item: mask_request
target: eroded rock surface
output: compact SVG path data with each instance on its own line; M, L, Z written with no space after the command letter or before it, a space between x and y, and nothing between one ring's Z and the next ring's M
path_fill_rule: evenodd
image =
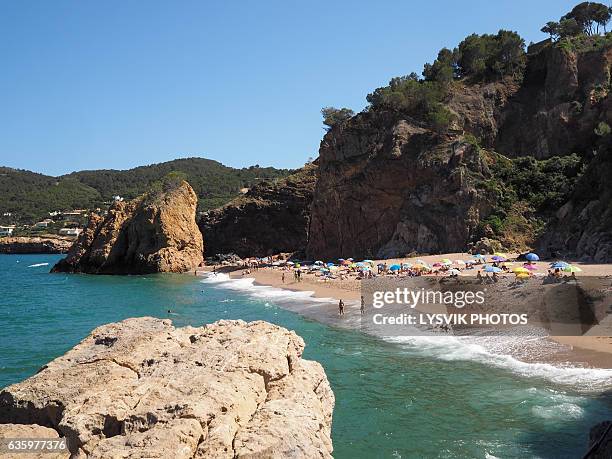
M265 256L282 252L293 252L305 248L308 236L310 210L316 179L316 164L309 164L297 172L274 183L262 183L255 186L244 195L235 199L223 207L204 213L198 223L206 241L206 256L211 257L218 254L235 253L241 257L256 256Z
M117 457L229 458L240 457L331 457L332 445L330 437L334 397L321 364L301 359L304 341L293 332L265 322L221 321L198 328L191 327L175 328L170 321L151 318L138 318L101 326L66 354L52 361L33 377L4 389L0 394L0 423L34 424L51 428L67 438L72 453L94 458Z
M163 272L184 272L196 268L203 260L203 240L195 220L197 201L197 196L189 184L185 181L168 189L149 193L129 202L115 202L110 208L106 216L92 215L87 226L65 258L54 267L52 271L65 272L78 272L100 274L133 274Z
M8 237L0 238L0 253L11 254L54 254L67 253L74 242L74 238L62 237L43 236L39 237Z

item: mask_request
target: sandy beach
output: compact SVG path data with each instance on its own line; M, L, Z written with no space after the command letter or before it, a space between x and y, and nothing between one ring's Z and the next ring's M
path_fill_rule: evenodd
M338 319L336 308L325 303L316 310L310 309L306 312L299 310L294 311L329 324L345 327L355 327L360 317L359 307L361 292L361 282L354 277L323 280L313 274L303 274L300 283L295 280L292 271L277 267L252 269L246 276L255 279L255 284L295 291L309 291L316 298L331 298L335 304L340 298L345 302L347 311L344 318ZM539 356L534 360L552 363L569 363L598 368L612 368L612 321L609 315L606 320L594 327L583 336L552 336L548 338L558 344L554 351L543 357ZM381 260L375 260L375 263L385 263L389 266L396 263L414 263L417 259L422 260L431 265L445 258L452 260L469 260L472 256L466 253L451 253L447 254ZM589 264L566 260L573 265L579 266L582 271L578 276L612 276L612 264ZM228 273L231 278L235 279L245 277L244 270L238 267L222 267L221 271ZM546 273L548 265L547 261L537 262L538 272ZM461 271L461 276L469 277L476 276L478 269ZM213 267L203 267L201 272L210 272ZM512 273L501 276L515 278ZM509 258L514 258L518 254L508 254ZM522 262L517 262L515 266L520 266Z

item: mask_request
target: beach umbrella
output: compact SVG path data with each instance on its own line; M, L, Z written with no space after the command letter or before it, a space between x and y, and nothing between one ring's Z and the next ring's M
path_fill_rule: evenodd
M410 263L402 263L402 267L408 269L412 267L412 264Z
M555 269L560 268L558 269L562 269L568 266L570 266L570 264L564 261L558 261L550 264L550 267Z
M519 279L525 279L529 277L529 274L527 273L518 273L516 277Z
M529 270L524 267L515 267L517 268L513 268L512 271L517 274L521 274L521 273L525 274L529 274Z
M415 262L422 265L427 266L427 262L423 261L425 260L419 259Z
M493 261L500 262L506 261L506 258L502 256L496 255L495 254L492 258Z
M328 267L336 266L333 264L335 263L330 262L329 262L325 265Z
M365 263L368 263L373 264L374 262L373 260L367 259L362 261Z
M314 264L317 265L323 265L323 261L319 260L317 262L316 260Z
M293 265L296 263L289 261L287 261L286 264L289 265Z
M452 261L450 259L446 258L445 258L440 261L444 264L452 264Z
M433 264L433 267L441 267L442 265L442 263L438 262L437 262Z
M296 263L295 266L297 268L301 267L301 264L300 263Z
M498 252L496 252L492 255L501 257L505 258L508 258L507 254Z
M487 272L497 273L502 271L502 269L500 268L488 265L484 267L484 271Z
M398 264L394 264L389 267L390 272L391 271L397 271L401 269L401 266Z
M529 253L524 257L529 261L539 261L539 257L537 254L533 253Z
M515 264L512 262L505 261L507 262L503 262L502 265L507 267L512 266Z
M526 264L523 265L524 268L530 271L537 270L537 267L535 265L526 263Z
M455 263L458 264L466 264L466 261L460 260L455 260Z
M351 268L355 268L357 265L354 263L352 263L348 266Z
M474 264L475 262L475 260L466 260L465 263L466 265L470 264Z
M449 275L457 276L461 274L461 272L457 269L450 269L448 272Z
M582 272L582 269L576 266L570 265L566 266L568 267L563 268L563 271L567 272L571 272L573 273L578 272Z
M354 258L349 258L346 260L350 261L354 261Z
M359 267L363 267L366 266L366 263L362 262L359 262L355 263L355 266Z
M473 255L473 257L479 259L483 259L485 258L484 255L480 254L477 254Z

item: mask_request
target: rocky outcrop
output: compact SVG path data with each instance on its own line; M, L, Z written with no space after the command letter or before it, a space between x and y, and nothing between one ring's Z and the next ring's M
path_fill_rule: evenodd
M66 354L45 365L35 376L6 388L0 394L0 423L32 424L51 428L67 439L71 453L85 455L90 458L129 457L216 458L257 457L285 458L331 457L332 447L330 436L334 397L323 369L318 363L301 359L304 341L293 332L265 322L221 321L198 328L174 328L169 320L139 318L102 326Z
M66 258L60 261L52 270L58 272L77 272L101 274L130 274L164 272L185 272L198 266L203 261L203 240L195 220L197 201L197 196L188 183L183 181L177 184L167 185L164 189L149 193L129 202L115 202L110 208L106 216L92 215L87 226L69 252Z
M39 237L8 237L0 238L0 253L9 254L58 254L67 253L74 242L74 238L49 236L43 236Z
M351 119L347 124L333 129L325 135L321 144L318 177L312 209L307 256L313 258L340 257L384 257L402 256L411 252L429 253L464 250L479 222L489 212L491 199L487 191L476 189L476 183L488 174L487 166L478 149L463 140L462 136L441 136L408 119L395 117L391 113L364 112Z
M316 164L309 164L296 173L275 183L262 183L253 187L243 196L238 197L222 208L204 213L199 220L198 224L206 242L206 256L209 257L224 253L234 253L242 257L255 256L265 256L282 252L291 252L305 248L308 236L309 210L312 199L316 177Z
M593 459L607 459L612 457L612 421L605 421L596 425L590 430L589 437L589 447L588 454L583 457Z
M519 91L509 100L497 117L499 127L494 148L499 152L512 157L529 155L541 159L556 155L564 155L577 152L591 152L597 140L594 130L600 120L612 124L612 102L607 94L610 78L610 68L612 64L612 48L608 47L598 48L591 45L591 50L582 52L548 44L529 56L527 70Z

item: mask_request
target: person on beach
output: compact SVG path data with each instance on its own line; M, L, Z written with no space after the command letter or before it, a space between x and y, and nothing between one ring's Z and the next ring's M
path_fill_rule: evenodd
M338 306L339 312L339 316L343 316L344 314L344 303L342 299L340 299L339 302Z
M477 274L477 278L478 282L482 284L484 281L481 271L482 270L478 270Z
M365 301L363 295L361 297L361 302L360 311L361 315L363 315L365 311Z
M285 272L283 272L281 278L282 278L282 282L284 285L285 281Z

